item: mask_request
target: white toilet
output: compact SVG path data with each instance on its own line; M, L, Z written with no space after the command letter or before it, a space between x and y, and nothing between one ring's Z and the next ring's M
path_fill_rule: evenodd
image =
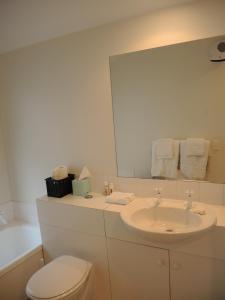
M29 280L26 287L26 293L28 298L34 300L92 300L92 278L93 274L92 269L92 264L84 260L74 257L65 255L57 258L43 267L32 276Z

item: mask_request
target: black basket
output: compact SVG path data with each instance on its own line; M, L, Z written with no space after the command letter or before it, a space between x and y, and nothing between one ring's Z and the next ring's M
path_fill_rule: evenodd
M51 177L45 179L46 183L47 191L47 195L50 197L55 197L60 198L64 196L72 193L72 180L75 179L75 175L73 174L68 174L68 177L64 179L59 180L55 180Z

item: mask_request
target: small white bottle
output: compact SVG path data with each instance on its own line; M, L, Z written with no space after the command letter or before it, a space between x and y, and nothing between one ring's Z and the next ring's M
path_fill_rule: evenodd
M109 184L109 190L110 194L112 194L114 190L114 185L111 181Z
M104 195L108 196L109 194L110 196L110 192L109 185L108 181L105 181L104 184Z

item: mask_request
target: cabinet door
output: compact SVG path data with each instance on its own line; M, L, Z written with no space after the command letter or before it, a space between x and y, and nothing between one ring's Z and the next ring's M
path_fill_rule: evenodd
M221 260L189 255L173 252L172 251L171 256L171 300L225 300L225 261Z
M169 300L169 264L168 251L156 248L149 247L128 242L121 241L113 239L107 239L108 246L110 273L112 296L112 300Z

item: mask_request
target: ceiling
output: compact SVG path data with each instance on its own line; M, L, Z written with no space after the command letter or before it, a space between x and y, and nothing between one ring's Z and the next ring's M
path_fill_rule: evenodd
M152 10L158 9L191 1L192 0L0 0L0 53L6 52L38 42L46 40L77 31L93 27L138 15L144 14Z

